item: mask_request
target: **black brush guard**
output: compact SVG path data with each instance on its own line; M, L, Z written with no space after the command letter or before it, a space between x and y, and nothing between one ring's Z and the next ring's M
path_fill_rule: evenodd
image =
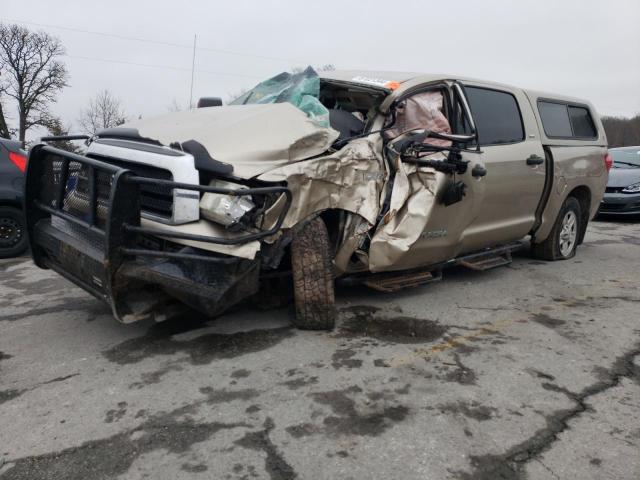
M53 270L110 305L114 316L121 321L128 322L152 317L156 320L166 318L185 304L211 315L217 314L258 290L259 261L243 259L188 247L170 250L146 247L145 237L172 238L227 245L242 244L278 233L291 204L291 192L284 186L232 189L187 184L138 176L134 172L102 161L68 152L40 143L30 151L25 184L25 209L28 238L34 262L41 268ZM230 238L190 234L140 226L140 185L150 185L239 196L285 194L285 204L273 228ZM81 184L83 193L79 194Z

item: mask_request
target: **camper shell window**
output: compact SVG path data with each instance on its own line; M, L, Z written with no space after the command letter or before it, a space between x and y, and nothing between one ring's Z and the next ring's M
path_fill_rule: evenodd
M565 139L595 139L597 136L597 132L589 110L587 106L552 100L541 99L537 101L538 110L546 136L550 138Z

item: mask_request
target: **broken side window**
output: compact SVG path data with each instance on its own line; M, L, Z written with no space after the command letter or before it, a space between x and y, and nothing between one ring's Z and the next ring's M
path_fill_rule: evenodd
M284 72L258 84L252 89L231 102L229 105L265 104L289 102L301 110L318 125L324 127L329 127L329 110L319 101L320 89L320 79L313 68L309 66L303 71L295 74Z

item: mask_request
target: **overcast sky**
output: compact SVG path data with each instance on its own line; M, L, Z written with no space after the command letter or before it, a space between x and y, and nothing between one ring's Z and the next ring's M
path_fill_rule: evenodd
M22 23L29 28L43 30L59 37L66 46L70 85L61 94L53 110L68 123L76 124L81 109L99 89L107 89L121 99L129 118L147 117L167 112L174 98L180 105L188 105L192 52L189 46L197 34L196 71L193 96L220 96L226 99L234 93L272 75L295 66L333 64L339 69L373 69L458 74L591 99L601 114L630 116L640 112L640 0L586 0L470 1L445 2L398 0L338 1L330 0L186 1L146 0L74 1L0 0L0 21ZM148 40L144 42L76 31L83 30Z

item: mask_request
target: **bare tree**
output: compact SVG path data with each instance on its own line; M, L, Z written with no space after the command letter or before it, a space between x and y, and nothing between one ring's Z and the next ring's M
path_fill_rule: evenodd
M632 146L640 145L640 114L630 118L605 116L601 118L602 123L606 133L609 147Z
M178 103L177 99L174 97L171 103L167 106L167 110L172 113L179 112L185 110L185 109L182 105Z
M89 100L88 107L81 112L78 122L83 130L89 134L94 134L99 130L107 128L112 128L123 124L126 120L126 115L121 105L121 101L106 89L101 91L93 98Z
M7 138L7 139L11 138L8 125L5 118L4 113L1 94L2 94L2 90L0 88L0 138Z
M70 134L71 127L63 124L63 122L59 117L51 116L45 121L45 126L48 131L48 134L52 136L65 136ZM83 149L71 141L63 140L49 142L52 146L75 153L79 153Z
M229 104L235 100L243 96L243 95L249 90L243 87L239 89L236 92L228 94L225 104Z
M34 126L43 126L49 116L48 108L50 103L55 102L58 92L67 85L67 73L66 66L58 60L65 52L60 40L44 32L32 32L22 26L0 24L0 70L3 74L2 83L2 88L8 97L15 99L18 109L18 138L24 144L27 130Z
M322 65L312 66L312 67L316 72L331 71L335 71L336 67L332 64L326 64ZM302 73L307 67L296 66L291 68L291 72L295 74L300 73Z

